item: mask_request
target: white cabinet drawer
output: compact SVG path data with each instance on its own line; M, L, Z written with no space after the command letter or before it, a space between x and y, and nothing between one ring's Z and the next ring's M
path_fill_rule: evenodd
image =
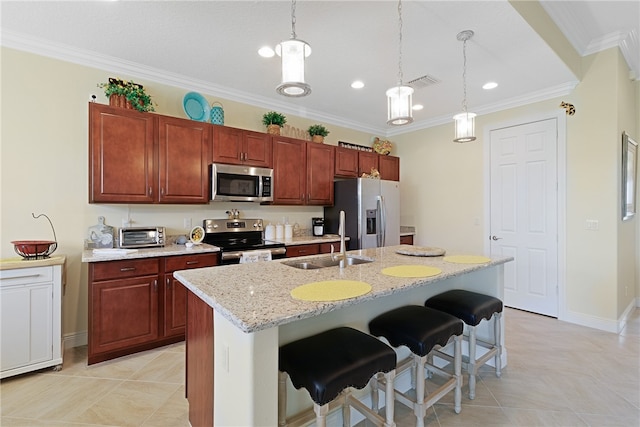
M53 266L46 266L44 267L39 267L15 269L0 271L0 286L3 287L29 284L53 282Z

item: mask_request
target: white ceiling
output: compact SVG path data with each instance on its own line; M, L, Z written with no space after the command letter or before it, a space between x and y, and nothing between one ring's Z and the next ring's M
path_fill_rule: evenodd
M289 38L291 33L291 1L111 1L71 2L1 1L2 45L110 70L109 76L125 75L168 84L203 93L213 102L218 96L316 120L321 123L341 125L381 135L390 135L446 122L462 108L462 43L455 38L458 32L470 28L476 34L467 44L467 77L469 110L480 114L566 94L576 85L577 79L563 62L507 1L403 1L403 71L405 83L426 75L436 78L438 83L416 90L413 102L424 104L425 110L414 112L414 124L397 128L386 125L386 89L396 85L398 78L398 17L396 1L320 1L298 0L296 10L296 34L313 48L307 63L306 81L312 86L312 94L303 98L285 98L274 92L280 78L278 57L267 59L257 56L257 49ZM634 77L640 76L640 45L638 41L640 22L640 2L636 1L548 1L541 3L581 56L620 45ZM498 82L500 87L491 91L481 90L481 85L490 80ZM351 90L350 83L356 79L364 81L365 89Z

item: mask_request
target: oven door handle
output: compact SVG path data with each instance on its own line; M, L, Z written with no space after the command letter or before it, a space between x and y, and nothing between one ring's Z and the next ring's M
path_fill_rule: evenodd
M243 252L253 252L257 250L251 250L249 251L245 251L223 252L221 254L221 260L233 260L241 258ZM269 250L273 256L286 254L286 250L285 246L280 248L266 249L263 250ZM261 251L260 249L256 251Z

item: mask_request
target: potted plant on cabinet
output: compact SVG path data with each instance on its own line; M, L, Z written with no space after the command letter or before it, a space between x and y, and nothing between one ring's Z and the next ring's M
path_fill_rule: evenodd
M267 133L274 135L280 135L280 130L282 126L286 123L286 117L279 113L271 111L264 114L262 120L264 125L267 126Z
M313 142L319 143L323 143L324 141L324 137L325 137L330 133L323 125L315 124L316 125L312 125L308 128L308 132L311 137Z
M125 81L113 78L109 78L107 83L98 84L98 87L103 88L111 106L133 109L143 112L155 111L153 105L151 98L145 91L143 86L132 81Z

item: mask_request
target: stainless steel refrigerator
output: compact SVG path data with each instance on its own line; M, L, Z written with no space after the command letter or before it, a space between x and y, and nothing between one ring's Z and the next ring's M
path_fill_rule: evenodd
M348 246L349 250L400 245L400 203L399 182L365 178L348 179L334 182L334 206L324 208L325 226L325 233L338 234L339 214L341 210L345 210L345 233L350 239Z

